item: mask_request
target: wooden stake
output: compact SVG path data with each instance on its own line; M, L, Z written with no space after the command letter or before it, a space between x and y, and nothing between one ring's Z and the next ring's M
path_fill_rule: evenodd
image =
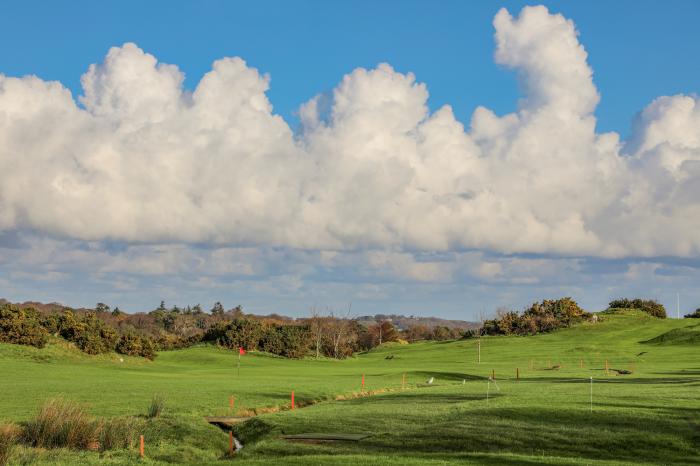
M361 384L362 391L364 391L365 387L365 375L363 374L362 373Z
M295 398L294 391L291 391L291 409L294 410L295 408Z
M232 396L230 396L229 403L230 409L233 409L235 404L235 398L232 394Z
M139 447L140 457L143 458L144 458L144 436L142 435L140 435L140 449Z
M229 431L229 453L232 454L234 453L234 446L233 435L232 431Z
M516 380L519 380L520 377L519 368L516 368Z
M495 380L495 369L492 369L492 380Z

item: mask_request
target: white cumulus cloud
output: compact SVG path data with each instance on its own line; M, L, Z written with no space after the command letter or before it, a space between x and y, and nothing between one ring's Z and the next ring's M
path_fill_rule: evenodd
M404 269L419 280L444 280L455 272L442 264L415 262L405 252L480 249L503 253L541 253L580 256L697 256L700 251L700 118L698 97L681 95L658 98L640 113L630 140L622 143L616 133L597 134L594 112L600 97L573 22L542 7L525 7L516 18L504 9L495 16L496 62L516 71L524 94L516 113L500 116L482 106L475 110L468 129L456 120L449 105L430 113L427 87L413 75L396 72L388 63L348 73L330 95L320 95L300 107L302 127L298 135L275 113L266 95L270 79L238 58L221 58L191 92L183 88L183 72L129 43L111 49L102 63L91 66L82 78L83 95L76 98L60 84L31 77L0 77L0 231L30 230L69 239L161 243L210 243L221 246L281 246L294 249L343 250L387 249L390 255L371 255L367 260ZM479 269L484 276L498 277L502 266L488 263Z

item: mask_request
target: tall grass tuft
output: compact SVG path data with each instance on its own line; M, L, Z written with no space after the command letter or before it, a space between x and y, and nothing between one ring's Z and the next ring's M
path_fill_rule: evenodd
M100 449L105 450L127 448L131 446L136 434L137 427L134 423L134 419L115 418L104 421L100 434Z
M41 408L35 419L29 421L26 425L24 436L24 440L34 447L47 448L66 448L95 450L99 449L100 434L103 423L91 417L84 407L77 403L59 398L47 401Z
M147 418L158 418L161 414L163 410L165 402L164 398L159 395L155 395L152 400L147 413Z
M13 449L20 435L20 429L17 425L10 424L0 426L0 466L8 464Z

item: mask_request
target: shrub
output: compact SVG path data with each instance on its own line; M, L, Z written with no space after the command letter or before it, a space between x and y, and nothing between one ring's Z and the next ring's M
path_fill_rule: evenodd
M61 336L70 341L74 342L79 349L89 354L99 354L114 351L119 337L118 333L113 329L109 327L92 312L85 314L82 319L76 321L74 313L70 311L66 311L59 319L58 325Z
M164 398L159 395L155 395L152 399L151 403L148 410L147 415L148 418L158 418L161 414L163 410L165 402Z
M637 309L647 313L652 316L660 318L666 318L667 316L665 308L663 305L654 300L643 300L638 298L632 299L623 298L611 301L609 304L608 310L613 309Z
M151 338L131 333L122 335L116 345L116 352L131 356L141 356L153 360L155 357L155 345Z
M21 309L16 306L8 304L4 304L0 306L0 341L2 342L33 346L40 348L44 347L46 343L48 333L44 327L40 324L38 313L32 309Z
M88 414L85 408L77 403L58 398L49 400L42 406L35 419L29 421L26 425L24 432L24 440L32 446L42 448L64 448L97 450L99 446L101 423Z
M700 318L700 308L698 308L692 313L687 314L683 317L686 318Z
M257 320L247 319L235 319L231 321L218 323L207 331L204 337L205 341L214 341L221 346L231 349L242 347L247 350L256 349L265 331L263 324Z
M263 350L274 354L291 358L299 358L304 356L308 351L311 344L311 334L308 326L290 325L282 325L278 326L269 326L260 343Z
M514 311L501 311L498 319L484 321L483 332L490 335L524 335L550 331L560 328L567 327L588 318L590 314L581 309L573 299L568 297L556 300L544 300L540 303L534 303L520 314Z
M0 466L8 464L13 449L20 435L20 428L14 424L0 425Z

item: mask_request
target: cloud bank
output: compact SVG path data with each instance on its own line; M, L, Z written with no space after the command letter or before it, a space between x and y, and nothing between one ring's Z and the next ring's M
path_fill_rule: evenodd
M0 231L33 231L50 236L85 241L119 241L129 243L201 243L232 247L282 247L296 250L351 251L394 251L390 253L362 253L367 264L390 262L410 274L442 279L442 268L404 263L404 253L481 250L504 254L519 253L610 257L699 256L700 247L700 103L695 95L660 96L639 113L629 140L622 142L616 133L597 134L594 112L600 98L573 22L542 7L526 7L515 18L503 8L495 17L496 62L516 72L524 94L515 113L499 116L485 107L475 109L468 129L456 120L449 105L430 113L427 87L410 74L398 73L387 63L370 70L359 68L346 75L331 93L320 95L300 106L301 128L296 132L274 111L266 95L270 79L238 58L219 59L191 92L183 88L183 72L128 43L110 50L102 63L91 66L81 79L84 94L75 99L63 85L33 77L0 77ZM482 264L483 274L494 273L495 268Z

